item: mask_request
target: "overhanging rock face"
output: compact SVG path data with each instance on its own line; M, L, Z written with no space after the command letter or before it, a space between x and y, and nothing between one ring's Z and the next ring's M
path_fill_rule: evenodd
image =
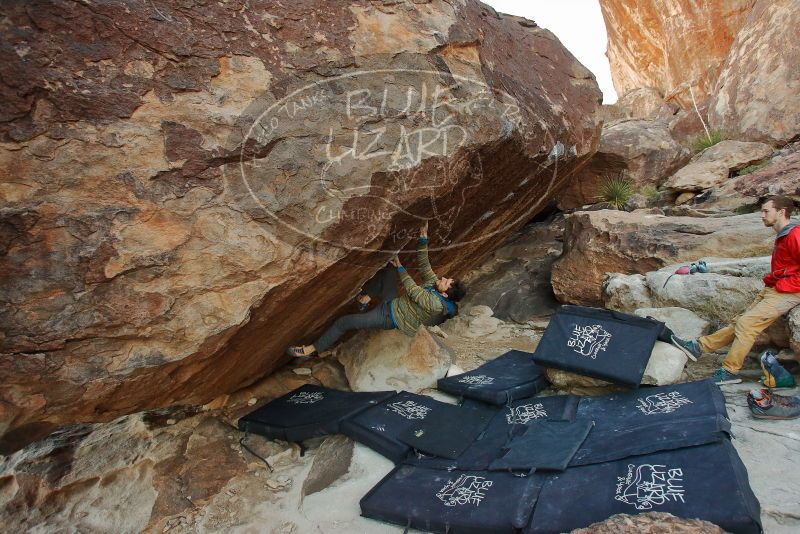
M501 15L477 2L399 2L389 5L365 1L209 3L189 9L184 2L168 0L120 5L116 2L11 4L5 7L6 25L0 41L8 53L0 68L0 131L1 205L0 308L0 430L2 451L12 450L69 422L106 420L127 412L177 403L200 403L243 386L278 367L286 344L310 340L390 255L413 240L422 221L430 219L432 261L439 272L460 275L552 200L595 150L600 136L594 116L601 96L594 79L549 32L524 19Z

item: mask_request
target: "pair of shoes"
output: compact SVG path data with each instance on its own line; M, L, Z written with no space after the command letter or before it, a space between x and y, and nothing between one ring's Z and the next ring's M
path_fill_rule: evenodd
M700 260L696 264L692 263L690 266L690 274L699 273L708 273L709 269L705 261Z
M683 351L687 356L687 357L693 361L697 361L697 358L701 356L702 351L696 340L685 340L671 334L670 338L672 344Z
M764 373L759 382L766 387L773 389L786 389L795 387L796 383L794 378L778 361L772 351L768 350L762 353L760 357L761 367Z
M715 384L720 385L741 383L742 381L739 375L732 373L724 368L720 368L714 373L713 378Z
M752 390L748 393L747 398L748 405L754 417L762 419L792 419L800 417L800 398L774 394L768 389L763 389L759 390Z

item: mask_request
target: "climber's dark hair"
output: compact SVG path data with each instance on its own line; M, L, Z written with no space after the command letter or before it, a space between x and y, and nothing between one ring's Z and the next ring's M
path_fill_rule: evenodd
M768 202L772 202L773 207L777 210L784 209L787 217L790 217L793 213L795 209L796 205L794 200L786 196L776 195L765 198L764 205Z
M456 302L461 300L467 295L466 287L461 280L454 280L451 285L447 292L448 298Z

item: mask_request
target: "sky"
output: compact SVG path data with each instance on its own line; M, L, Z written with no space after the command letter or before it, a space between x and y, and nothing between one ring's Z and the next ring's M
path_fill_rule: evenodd
M603 103L608 104L614 103L618 99L612 83L609 64L605 54L607 42L606 30L598 0L481 0L499 12L520 16L533 20L540 26L553 32L567 49L586 67L593 73L603 94Z

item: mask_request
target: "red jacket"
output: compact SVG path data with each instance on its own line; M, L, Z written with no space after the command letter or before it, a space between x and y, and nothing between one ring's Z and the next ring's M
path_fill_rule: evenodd
M773 287L780 293L800 293L800 224L792 224L783 229L777 236L771 260L771 273L764 276L763 281L767 287Z

